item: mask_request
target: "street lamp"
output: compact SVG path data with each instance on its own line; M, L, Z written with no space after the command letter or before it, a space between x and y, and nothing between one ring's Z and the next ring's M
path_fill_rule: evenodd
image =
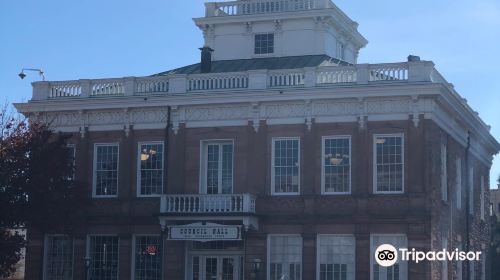
M255 275L255 280L259 280L259 277L261 268L262 260L260 259L252 259L252 263L253 271Z
M21 72L17 75L22 79L24 79L27 75L23 72L27 71L31 71L38 72L40 76L41 76L43 81L45 81L45 77L43 69L26 68L23 68Z
M89 271L91 264L91 258L87 256L84 258L85 272L85 278L83 279L88 280L89 276Z

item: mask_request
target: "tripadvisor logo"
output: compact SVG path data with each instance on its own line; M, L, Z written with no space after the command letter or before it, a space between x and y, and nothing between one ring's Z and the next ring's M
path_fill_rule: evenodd
M399 259L402 261L411 261L417 263L425 260L430 261L480 261L482 252L466 252L456 249L453 251L448 251L445 249L438 251L431 251L425 252L414 249L410 250L406 248L400 248L397 250L393 245L387 244L383 244L376 249L374 257L377 263L378 264L383 267L389 267L394 265Z

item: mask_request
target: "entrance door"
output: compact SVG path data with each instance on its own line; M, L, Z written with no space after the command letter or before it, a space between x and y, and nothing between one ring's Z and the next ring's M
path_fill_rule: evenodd
M242 280L241 273L241 256L193 256L193 260L192 264L191 269L192 280Z

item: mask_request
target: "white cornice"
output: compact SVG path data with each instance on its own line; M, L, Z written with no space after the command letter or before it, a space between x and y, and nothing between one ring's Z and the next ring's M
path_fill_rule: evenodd
M207 25L227 24L236 23L243 23L259 21L269 21L306 18L325 17L331 18L339 28L352 35L354 40L359 47L363 47L368 44L368 40L362 36L357 29L357 24L346 16L343 12L340 12L336 9L317 9L300 11L276 13L229 16L207 17L193 18L193 20L197 26L201 28Z
M259 120L266 120L267 125L301 123L310 128L313 122L358 121L360 126L365 126L364 121L398 120L414 120L415 127L419 125L419 115L432 120L461 144L466 145L466 131L471 131L475 140L471 151L486 164L491 164L491 155L497 153L499 145L491 135L483 122L478 120L478 116L446 86L433 83L396 83L392 82L366 85L328 86L309 88L302 87L281 89L226 91L191 94L182 94L150 95L145 102L143 96L135 96L116 98L82 98L35 101L16 105L20 112L50 123L57 129L65 131L94 131L127 129L132 126L136 129L165 128L168 105L174 108L172 116L173 128L176 132L182 122L188 127L233 126L252 124L255 130L259 129Z

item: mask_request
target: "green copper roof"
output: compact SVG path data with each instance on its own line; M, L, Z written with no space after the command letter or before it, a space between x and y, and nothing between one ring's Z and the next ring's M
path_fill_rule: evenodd
M276 57L262 58L246 59L230 60L212 61L212 69L211 73L236 72L241 72L251 70L257 70L266 69L270 70L287 69L294 69L308 67L328 66L339 65L349 65L349 64L340 60L332 58L326 55L308 55L304 56ZM171 74L200 74L200 63L191 65L167 71L153 75L154 76L161 76Z

